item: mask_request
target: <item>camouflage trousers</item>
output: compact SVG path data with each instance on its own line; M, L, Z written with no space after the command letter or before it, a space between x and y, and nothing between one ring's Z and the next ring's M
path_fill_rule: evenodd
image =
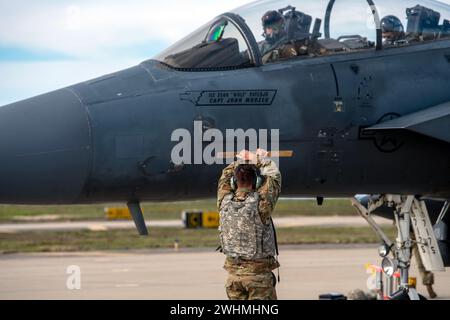
M240 274L230 273L225 287L229 300L277 300L276 289L275 290L276 282L276 276L271 272L265 272L257 274Z

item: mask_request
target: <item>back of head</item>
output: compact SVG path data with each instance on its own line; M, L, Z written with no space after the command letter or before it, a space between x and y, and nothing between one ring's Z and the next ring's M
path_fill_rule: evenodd
M236 183L238 188L250 188L254 189L254 186L256 182L257 176L257 174L256 169L254 165L246 164L242 164L244 165L239 165L235 170L235 175Z

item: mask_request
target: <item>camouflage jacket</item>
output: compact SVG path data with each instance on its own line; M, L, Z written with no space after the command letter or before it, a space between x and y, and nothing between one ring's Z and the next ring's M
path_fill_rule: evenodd
M256 165L260 169L261 175L265 177L264 181L257 191L259 195L259 212L263 223L267 223L267 219L269 219L274 209L281 191L281 185L282 181L281 174L275 163L270 160L263 160ZM222 201L227 194L233 193L231 185L231 179L233 176L237 163L233 162L222 171L222 174L218 184L218 194L217 207L219 211ZM237 190L235 193L235 200L244 200L249 193L248 190Z
M227 257L238 258L243 258L249 260L266 258L276 255L276 250L273 226L270 220L266 225L261 220L258 207L259 195L257 192L250 192L244 201L235 198L233 194L229 194L225 196L221 204L219 233L221 241L222 251Z
M241 259L235 259L227 257L224 265L224 269L230 273L237 275L254 275L269 272L281 266L275 257L271 257L264 259L245 260Z
M281 183L282 181L281 174L275 163L270 160L265 160L257 164L261 173L265 178L264 182L257 191L259 195L259 212L262 223L267 223L274 209L281 191ZM265 259L256 259L250 260L238 259L227 257L225 263L224 268L231 273L240 274L254 274L274 270L280 266L277 260L273 257ZM217 205L219 212L222 201L226 195L233 193L231 182L237 163L235 162L224 169L218 185L218 196ZM244 201L250 192L247 190L237 190L234 194L234 199Z

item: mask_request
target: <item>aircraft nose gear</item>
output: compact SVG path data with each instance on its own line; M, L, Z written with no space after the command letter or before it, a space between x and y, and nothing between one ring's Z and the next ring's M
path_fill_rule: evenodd
M388 293L390 299L401 299L408 295L410 300L419 300L420 298L415 288L411 288L409 284L409 270L411 262L413 242L416 242L423 263L427 271L445 271L444 264L427 210L425 202L418 199L414 196L388 195L381 195L383 196L372 197L368 204L368 208L364 207L356 198L351 199L352 204L360 215L366 220L383 242L384 250L381 249L383 258L382 267L386 276L391 277L398 269L400 272L400 279L399 290L393 293ZM398 233L395 242L392 242L375 221L372 217L372 212L384 205L393 208L396 225ZM414 239L412 239L411 226L414 232ZM388 257L389 253L392 257Z

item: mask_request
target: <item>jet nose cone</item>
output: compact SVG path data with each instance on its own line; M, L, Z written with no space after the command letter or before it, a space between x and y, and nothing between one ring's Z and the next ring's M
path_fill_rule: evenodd
M79 197L85 183L89 170L91 148L90 129L88 116L83 105L74 93L67 89L63 89L5 106L0 108L0 202L29 204L34 203L69 203Z

